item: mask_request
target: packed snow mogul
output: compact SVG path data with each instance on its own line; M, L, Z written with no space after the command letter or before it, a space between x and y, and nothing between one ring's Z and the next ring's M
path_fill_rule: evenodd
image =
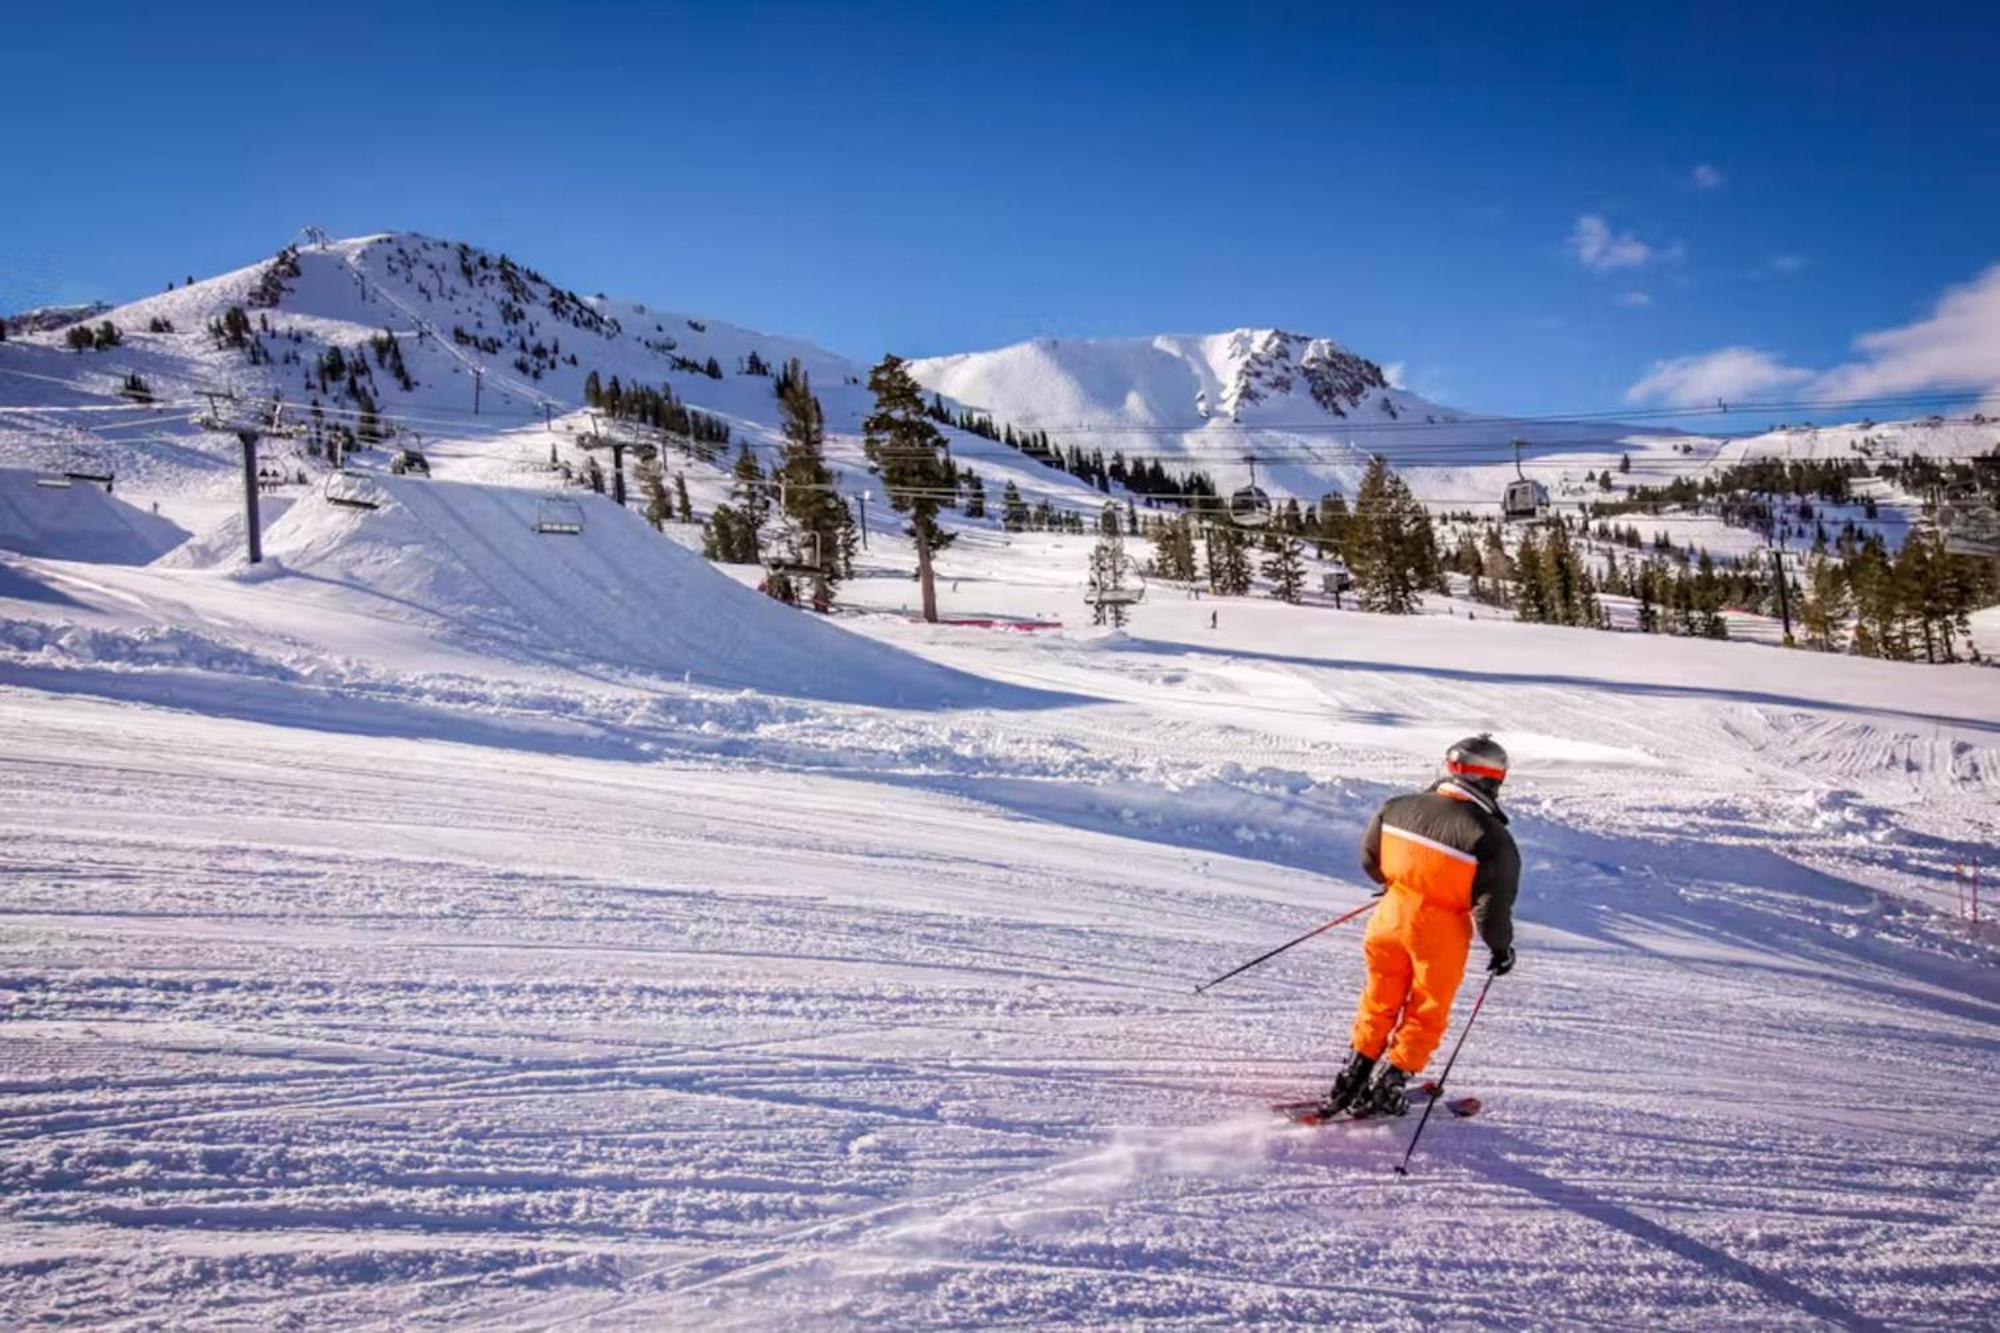
M1507 752L1487 734L1453 744L1444 761L1445 776L1425 791L1390 799L1370 822L1362 843L1362 867L1383 889L1365 932L1366 979L1351 1032L1351 1053L1327 1097L1322 1114L1401 1115L1408 1109L1405 1082L1425 1065L1445 1034L1453 1001L1462 980L1475 927L1490 953L1488 971L1504 976L1514 965L1512 910L1517 892L1521 860L1497 798L1508 768Z

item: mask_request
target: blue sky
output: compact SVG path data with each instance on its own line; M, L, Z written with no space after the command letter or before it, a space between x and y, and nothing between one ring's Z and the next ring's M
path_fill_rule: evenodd
M1465 407L1545 412L1651 402L1921 390L2000 382L2000 192L2000 13L1992 4L1621 6L1399 6L441 5L47 6L5 19L0 308L90 296L126 299L266 256L312 221L340 234L406 228L501 248L564 282L809 337L854 356L935 354L1020 340L1273 325L1332 336L1402 371L1411 387ZM1857 335L1905 331L1859 352Z

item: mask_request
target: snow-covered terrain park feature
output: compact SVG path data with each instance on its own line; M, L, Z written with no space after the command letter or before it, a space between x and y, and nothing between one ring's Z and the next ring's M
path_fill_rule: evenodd
M948 625L915 621L911 546L860 452L865 368L796 342L561 288L473 248L399 235L325 244L108 312L126 342L73 354L51 333L0 350L0 1323L11 1326L905 1327L1245 1324L1726 1329L1992 1326L1999 1318L2000 937L1970 912L2000 835L2000 691L1988 665L1915 665L1722 641L1517 624L1485 605L1433 594L1421 616L1203 594L1156 578L1122 630L1090 629L1081 591L1094 537L954 514L937 572ZM1198 996L1194 986L1369 899L1355 847L1380 802L1429 781L1450 742L1485 729L1514 756L1506 797L1525 860L1519 967L1496 983L1450 1080L1481 1114L1434 1120L1403 1179L1413 1120L1297 1128L1267 1106L1322 1091L1341 1062L1362 968L1357 921ZM760 595L761 567L704 562L695 522L661 523L559 479L586 466L586 376L664 385L769 457L776 397L752 361L799 358L826 405L829 464L847 495L875 487L856 569L826 617ZM1265 332L919 362L960 408L1011 412L1010 393L1104 424L1119 385L1145 384L1115 426L1167 431L1191 463L1221 456L1207 420L1333 397L1357 418L1432 412L1332 344ZM1134 499L955 428L952 452L999 489L1082 514ZM1586 427L1536 456L1550 466L1696 470L1683 440ZM249 563L233 411L280 392L290 416L265 417L262 562ZM1444 504L1511 471L1447 432L1407 460L1419 490ZM1314 432L1266 482L1282 495L1352 483L1355 450ZM701 517L730 497L729 460L664 447ZM270 333L200 333L243 301ZM1991 448L1985 424L1955 431L1949 453ZM421 446L428 475L392 471L391 450ZM358 448L339 474L322 448L345 430ZM1914 450L1915 426L1870 435Z

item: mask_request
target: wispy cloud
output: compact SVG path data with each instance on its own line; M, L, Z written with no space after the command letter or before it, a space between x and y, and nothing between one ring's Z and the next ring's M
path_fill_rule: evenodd
M1630 308L1643 308L1652 305L1652 297L1646 291L1634 289L1623 293L1617 299L1619 305Z
M1811 379L1812 371L1784 365L1778 358L1756 348L1734 346L1711 352L1656 361L1647 374L1628 388L1624 397L1631 403L1659 403L1671 406L1700 406L1792 387Z
M1994 264L1971 282L1947 289L1928 316L1897 327L1866 333L1853 340L1860 357L1826 372L1815 387L1827 397L1850 398L1940 389L2000 389L2000 264Z
M1691 183L1699 190L1707 191L1720 190L1726 183L1726 178L1721 170L1709 163L1703 162L1694 166L1690 174Z
M1853 339L1856 358L1822 371L1796 367L1763 350L1742 346L1658 361L1625 392L1628 402L1692 406L1780 391L1796 391L1805 399L1853 401L1932 391L1977 393L1989 400L2000 399L2000 264L1994 264L1973 280L1943 292L1928 315L1899 326L1865 333Z
M1390 387L1396 389L1402 389L1407 386L1406 371L1406 362L1397 361L1381 365L1382 372Z
M1630 231L1618 231L1600 214L1585 214L1578 217L1567 242L1584 267L1595 272L1642 268L1664 259L1678 257L1679 246L1663 250L1641 239Z
M1794 275L1803 271L1810 265L1810 258L1802 254L1792 253L1781 253L1772 256L1766 265L1770 273L1785 276Z

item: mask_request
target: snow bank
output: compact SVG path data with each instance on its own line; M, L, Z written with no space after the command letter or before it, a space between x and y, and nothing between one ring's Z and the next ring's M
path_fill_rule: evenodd
M926 707L1001 703L1030 696L919 659L747 590L601 496L576 496L586 518L581 535L539 533L535 525L543 497L517 488L372 476L364 484L381 503L374 511L338 507L319 494L297 502L266 529L265 550L286 572L262 587L330 597L345 609L416 625L443 639L512 661L560 664L598 663L694 683L856 703ZM194 542L167 564L239 572L236 542Z
M183 529L163 518L131 506L93 483L43 484L53 478L25 469L0 468L0 547L27 555L99 563L145 565L175 547L188 536Z

